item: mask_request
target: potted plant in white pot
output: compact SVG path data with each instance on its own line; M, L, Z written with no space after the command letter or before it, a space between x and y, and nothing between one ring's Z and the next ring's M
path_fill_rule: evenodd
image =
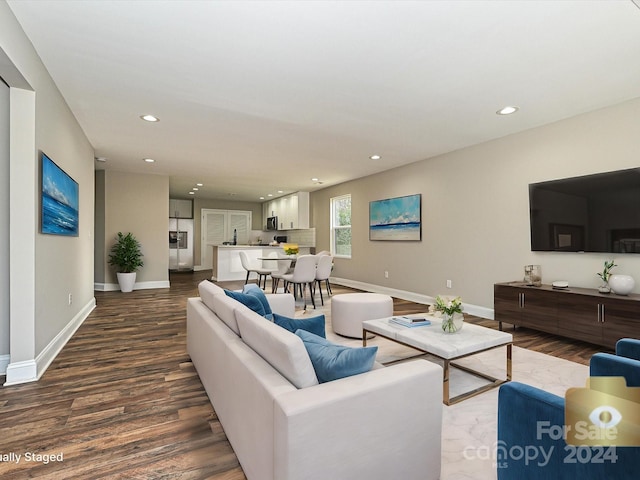
M137 239L130 232L125 235L118 231L116 243L111 248L108 263L112 266L116 267L116 272L121 291L124 292L131 292L135 283L137 269L143 266L141 246Z

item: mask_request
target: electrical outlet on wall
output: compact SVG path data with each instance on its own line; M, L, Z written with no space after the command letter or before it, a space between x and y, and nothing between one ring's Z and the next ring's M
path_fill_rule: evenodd
M389 273L388 271L384 271L384 276L385 278L389 278Z
M73 298L72 300L72 295L70 292L68 295L68 305L72 305L72 304Z
M452 280L446 280L446 288L452 288Z

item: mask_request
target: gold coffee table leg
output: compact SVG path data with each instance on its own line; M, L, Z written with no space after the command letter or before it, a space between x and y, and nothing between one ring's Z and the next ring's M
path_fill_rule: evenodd
M446 405L450 405L449 390L450 361L448 360L444 360L443 377L443 403Z

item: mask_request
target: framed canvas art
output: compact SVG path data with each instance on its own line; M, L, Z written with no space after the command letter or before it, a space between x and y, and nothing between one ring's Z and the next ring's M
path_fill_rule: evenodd
M373 241L421 241L421 194L414 194L414 195L371 201L369 205L369 239Z
M46 154L41 153L41 233L68 236L78 236L79 212L79 184L63 170L50 158Z

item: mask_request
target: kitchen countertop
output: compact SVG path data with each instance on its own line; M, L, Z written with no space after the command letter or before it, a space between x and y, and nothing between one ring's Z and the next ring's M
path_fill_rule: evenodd
M273 245L261 244L259 245L212 245L221 248L229 248L233 249L234 248L239 249L237 248L246 249L251 249L255 248L256 249L273 248L280 249L284 247L281 245ZM299 248L312 248L312 247L304 245L298 245Z

